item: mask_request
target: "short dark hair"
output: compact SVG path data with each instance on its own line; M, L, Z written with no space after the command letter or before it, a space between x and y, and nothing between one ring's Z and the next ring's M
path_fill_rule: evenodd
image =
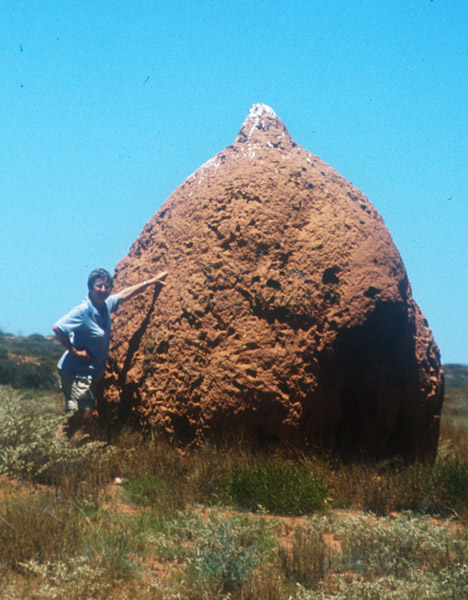
M113 286L113 278L111 274L106 270L102 268L94 269L89 275L88 280L88 289L90 292L93 288L94 284L97 279L108 279L110 283L111 289Z

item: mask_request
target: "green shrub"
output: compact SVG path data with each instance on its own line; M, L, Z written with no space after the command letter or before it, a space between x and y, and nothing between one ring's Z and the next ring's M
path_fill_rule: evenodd
M391 575L400 579L407 578L417 568L427 568L437 573L441 570L466 559L466 534L454 536L446 526L436 525L427 517L419 517L409 514L405 514L396 518L386 517L372 523L364 516L350 518L343 522L336 530L342 544L341 568L361 574L365 577Z
M165 484L156 478L148 476L138 477L139 478L131 479L125 483L125 490L131 501L142 506L150 506L156 503L161 494L161 492L166 493Z
M247 581L260 560L258 549L255 544L246 547L241 543L239 533L230 521L226 521L215 530L209 538L203 540L199 551L191 563L191 572L195 579L202 580L207 580L212 583L222 592L226 592L242 585Z
M468 508L468 464L455 457L450 456L440 459L436 465L434 471L434 480L439 498L440 504L450 510L467 512Z
M80 448L71 447L67 437L59 434L60 428L64 421L62 416L57 415L53 398L45 396L30 397L6 388L0 388L0 474L18 477L29 481L50 484L68 494L77 494L97 497L103 482L107 482L109 477L108 468L114 449L96 441L86 443Z
M468 596L468 565L464 562L457 562L442 570L440 573L441 580L438 586L438 590L442 598L445 592L445 597L456 600L458 599L465 600Z
M184 508L187 498L180 487L177 475L173 478L162 478L155 475L153 476L147 475L130 479L125 483L124 488L130 500L136 504L147 507L150 507L157 512L164 514L170 514L176 511Z
M281 515L305 515L324 507L327 493L327 487L305 464L284 462L277 459L263 459L259 464L235 466L228 475L224 488L224 495L228 501L241 508L255 511L262 510Z
M26 357L33 357L39 359L40 362L56 362L63 352L63 349L56 339L45 337L39 334L34 334L27 336L14 336L0 332L0 349L5 350L11 355Z
M233 516L224 518L215 512L205 521L199 519L187 521L189 528L185 530L190 532L196 541L197 547L188 553L188 565L187 572L195 586L216 592L218 594L227 594L235 590L241 589L250 579L258 567L263 561L268 559L269 537L262 520Z
M55 365L43 363L38 364L10 359L5 360L0 360L0 385L10 385L16 389L31 389L48 390L57 388L58 383Z
M95 565L85 556L67 556L62 560L48 561L44 563L34 560L25 561L21 566L27 575L35 578L34 585L35 590L34 598L38 600L81 600L91 598L95 600L110 600L112 589L115 585L115 581L106 577L107 573L105 568Z
M0 332L0 385L9 385L16 389L33 389L48 390L56 388L58 383L56 369L56 364L63 350L59 343L55 340L36 334L25 337L17 337Z

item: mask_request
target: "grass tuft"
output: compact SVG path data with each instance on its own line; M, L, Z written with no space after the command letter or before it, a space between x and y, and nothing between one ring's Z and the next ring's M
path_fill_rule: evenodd
M319 530L307 531L301 526L295 529L293 543L290 547L281 546L278 551L278 557L281 570L285 577L288 581L298 583L308 588L316 586L325 576L330 569L331 559L331 553L324 540L323 531Z
M227 501L240 508L250 510L255 512L264 510L270 513L281 515L304 515L325 507L327 494L327 486L303 463L294 464L277 459L267 458L255 464L240 465L235 467L228 473L224 487L224 496Z
M164 478L154 475L145 475L138 477L132 477L125 483L124 488L131 502L144 507L151 507L153 511L164 515L172 514L185 507L187 498L183 493L179 480L172 478Z

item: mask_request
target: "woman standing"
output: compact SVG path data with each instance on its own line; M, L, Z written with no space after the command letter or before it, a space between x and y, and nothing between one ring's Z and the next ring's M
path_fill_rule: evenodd
M111 330L111 313L116 311L121 303L126 301L150 286L163 286L167 274L166 270L146 281L124 289L112 296L113 280L109 272L103 269L96 269L88 276L88 296L77 306L54 324L53 329L56 338L67 349L60 359L58 365L61 387L65 397L65 411L70 415L67 434L73 440L90 432L92 417L96 402L97 385L104 372L109 349Z

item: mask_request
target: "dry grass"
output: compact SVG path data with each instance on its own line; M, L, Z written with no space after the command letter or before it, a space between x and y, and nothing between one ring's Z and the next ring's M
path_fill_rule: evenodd
M147 599L316 600L401 600L426 598L460 600L468 597L468 434L450 413L443 421L440 456L435 465L417 463L409 465L400 462L343 464L331 459L299 456L279 450L266 456L241 444L222 449L208 446L187 452L131 431L124 431L111 444L93 441L76 450L54 434L60 419L57 395L22 396L19 392L5 388L0 389L0 512L0 599L90 598L114 600L122 598ZM262 487L262 502L253 499L253 513L242 508L243 496L234 491L233 481L248 487ZM308 506L297 502L297 496L315 493L310 481L320 481L319 503ZM288 479L293 482L298 494L289 496ZM122 479L122 485L113 484L115 477Z

